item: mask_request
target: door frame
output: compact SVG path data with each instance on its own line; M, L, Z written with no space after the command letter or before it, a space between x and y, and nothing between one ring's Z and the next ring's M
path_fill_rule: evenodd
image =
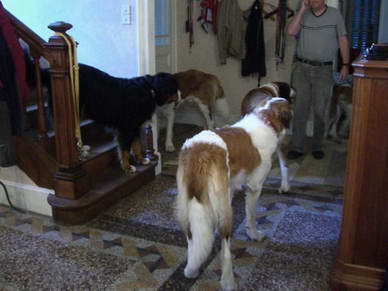
M136 0L137 5L138 27L138 65L139 63L138 72L139 75L150 74L155 74L156 70L155 35L155 0ZM176 10L177 0L171 0L170 6L171 8L170 15L172 16L170 20L171 26L171 66L173 72L177 72L177 39L176 35L177 29L177 12Z
M156 58L155 35L155 0L136 0L137 6L137 21L138 61L138 75L141 76L146 74L150 74L152 75L156 73ZM171 22L171 43L172 49L171 53L172 59L172 68L175 73L177 70L176 29L176 0L171 0L171 13L172 17ZM161 173L162 158L158 149L158 122L156 114L153 114L151 122L153 130L153 142L155 153L158 157L158 163L155 169L155 174L157 175Z
M154 30L155 22L154 15L155 11L155 7L154 0L137 0L137 20L138 33L138 72L139 76L147 74L155 74L156 69L155 52L155 28Z

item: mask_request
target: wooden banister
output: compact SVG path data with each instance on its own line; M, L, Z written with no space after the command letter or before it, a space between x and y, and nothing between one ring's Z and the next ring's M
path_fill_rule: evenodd
M51 57L50 65L50 71L53 101L55 134L56 152L56 159L60 168L55 177L55 186L56 196L69 199L76 199L81 196L90 189L90 184L87 178L86 173L82 167L80 160L80 156L76 142L75 123L76 121L74 117L75 107L74 100L72 95L71 86L68 48L66 43L62 36L54 34L45 45ZM55 32L65 33L72 28L72 25L64 22L55 22L48 27Z
M45 104L41 77L40 64L39 59L40 61L40 55L35 53L35 51L32 51L31 56L32 54L36 83L36 91L37 113L37 128L38 138L43 139L47 138L47 129L45 115Z
M50 72L53 101L52 99L54 114L55 137L56 145L56 158L61 168L71 168L79 164L79 154L76 146L75 133L74 107L71 89L71 83L69 71L69 60L67 44L61 36L57 35L50 36L49 42L45 44L45 48L48 50L51 57L50 66ZM73 26L62 22L57 22L49 25L49 28L55 32L60 32L64 33Z
M31 50L33 50L37 52L42 56L49 60L49 56L45 53L44 44L45 46L46 41L43 39L28 27L22 22L9 12L6 9L6 12L13 25L14 28L17 35L22 39L29 45Z
M76 224L86 222L123 197L136 190L142 185L150 181L154 178L156 164L151 127L146 125L142 138L146 156L153 161L148 165L139 167L139 172L133 175L126 175L120 168L112 136L108 135L92 122L82 128L83 132L94 147L92 155L81 161L79 151L76 142L76 132L75 103L72 93L70 73L68 44L59 33L66 33L73 25L62 22L57 22L49 25L49 28L56 33L46 42L15 17L8 12L18 37L24 40L29 45L29 53L32 58L34 66L37 96L35 100L38 106L37 112L31 110L31 124L36 124L36 128L32 128L40 138L36 140L36 134L15 137L15 149L17 153L18 165L37 185L54 190L56 195L49 195L48 202L52 207L54 220L67 224ZM54 127L54 134L47 133L47 127L45 109L45 101L42 88L42 80L46 80L41 72L39 62L42 56L49 62L50 81Z

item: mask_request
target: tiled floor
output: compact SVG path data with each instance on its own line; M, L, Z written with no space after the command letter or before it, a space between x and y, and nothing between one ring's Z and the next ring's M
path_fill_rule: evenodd
M0 205L0 290L178 290L217 290L219 286L220 268L218 256L220 247L217 239L213 251L197 279L186 279L183 274L186 258L186 242L176 223L173 214L173 203L176 193L176 184L172 171L174 154L166 155L164 160L172 164L164 167L164 174L106 211L88 224L70 227L57 225L49 218L30 213L22 214ZM344 145L328 142L326 146L327 154L324 160L318 161L308 155L290 164L292 175L291 193L281 195L276 192L279 184L278 169L275 164L270 177L267 181L259 204L257 220L258 228L266 233L266 239L261 242L249 241L244 230L244 193L236 193L233 203L234 209L234 229L232 245L234 272L240 290L328 290L327 280L333 260L339 231L343 198L342 194L346 153ZM186 135L198 129L183 127L178 130L177 144L182 143Z

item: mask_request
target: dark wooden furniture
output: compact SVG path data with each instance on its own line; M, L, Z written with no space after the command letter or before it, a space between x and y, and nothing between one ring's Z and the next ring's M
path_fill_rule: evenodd
M56 33L46 42L10 13L8 13L17 35L29 45L30 53L33 59L37 83L36 94L26 105L26 116L30 123L29 132L21 136L14 137L14 141L18 166L39 186L46 188L53 189L53 193L49 195L48 202L52 206L53 216L57 222L65 224L78 224L88 221L111 205L153 179L155 175L155 159L150 165L138 167L138 173L131 175L125 174L121 169L117 159L116 144L113 137L92 121L87 119L81 123L81 130L84 144L91 145L92 149L91 153L86 159L82 159L76 144L75 131L75 105L71 90L70 80L68 48L66 42L57 32L66 33L73 25L61 22L53 23L48 27ZM50 74L53 100L54 118L53 130L48 128L46 119L47 101L44 97L41 81L39 61L42 56L50 63ZM145 127L145 135L142 140L147 142L145 151L152 160L154 151L148 135L152 134L149 127Z
M332 272L330 281L332 290L379 290L383 284L383 278L388 266L388 61L359 60L353 63L354 72L353 115L347 164L347 172L345 188L345 198L341 234L334 268Z

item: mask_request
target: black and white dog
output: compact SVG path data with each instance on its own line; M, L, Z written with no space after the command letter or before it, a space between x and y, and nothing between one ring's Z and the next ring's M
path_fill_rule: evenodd
M145 164L149 163L149 160L143 158L140 142L140 129L142 124L151 118L157 106L161 106L168 103L178 101L178 92L176 80L168 73L159 73L153 76L149 75L129 79L114 77L96 68L83 64L79 64L79 86L80 110L86 117L104 125L113 128L117 130L117 138L119 146L119 154L121 165L123 170L130 173L136 172L136 168L131 162L132 157L130 153L132 148L135 161ZM48 70L42 70L42 79L51 94L51 88L48 76Z
M178 100L178 93L176 81L171 74L165 73L159 73L153 76L147 75L130 79L120 78L114 77L93 67L82 64L80 64L79 69L80 91L80 111L85 113L86 116L102 124L115 128L118 132L119 154L123 170L129 172L135 172L136 168L130 162L130 153L131 147L136 145L138 150L140 143L140 128L142 124L151 118L157 106L161 106ZM149 161L142 158L141 149L134 153L137 162L148 163Z

